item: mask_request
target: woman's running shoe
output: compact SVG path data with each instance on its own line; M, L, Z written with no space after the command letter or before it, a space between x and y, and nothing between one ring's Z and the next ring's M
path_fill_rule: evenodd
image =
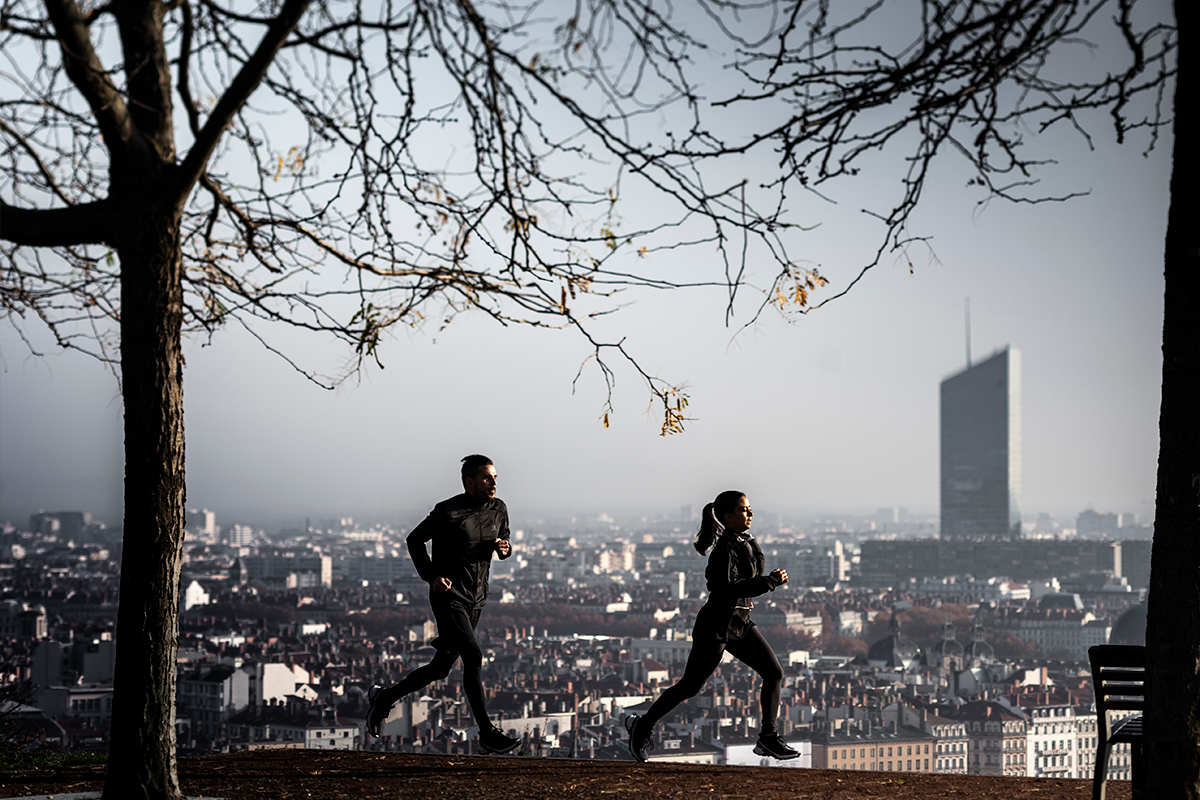
M481 729L479 733L479 741L482 748L485 752L493 754L502 754L510 752L520 746L520 740L508 736L494 726L485 730Z
M382 724L391 709L383 708L382 702L377 702L382 690L381 685L372 685L367 694L369 706L366 722L366 728L369 735L376 738L380 738Z
M638 761L643 763L647 761L649 757L649 752L653 746L649 736L643 737L640 741L635 739L634 733L637 723L641 719L640 715L630 714L624 718L624 726L629 735L629 749L632 756Z
M799 757L800 753L792 748L775 733L765 735L760 735L753 751L757 755L770 757L779 760L790 760Z

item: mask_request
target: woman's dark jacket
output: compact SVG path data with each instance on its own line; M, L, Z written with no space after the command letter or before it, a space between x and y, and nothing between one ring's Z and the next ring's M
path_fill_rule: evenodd
M764 574L765 560L760 546L747 532L735 533L726 531L718 539L710 555L706 575L709 598L698 613L693 632L693 640L739 641L754 623L749 620L750 598L762 595L777 588L781 583L772 575Z

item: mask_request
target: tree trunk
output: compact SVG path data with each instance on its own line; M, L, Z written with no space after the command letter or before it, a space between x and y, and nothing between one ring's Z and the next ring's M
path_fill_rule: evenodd
M1189 42L1196 41L1198 9L1193 0L1174 1L1179 37L1171 192L1165 252L1165 285L1162 395L1160 417L1160 450L1147 632L1148 690L1145 798L1200 798L1200 325L1196 321L1196 309L1200 303L1200 210L1196 201L1200 176L1197 148L1200 132L1192 91L1200 89L1195 54L1191 53Z
M176 661L178 642L178 602L185 512L184 439L181 354L182 282L178 210L146 201L123 220L117 250L121 263L121 351L125 420L125 510L110 755L104 799L180 799L175 752Z

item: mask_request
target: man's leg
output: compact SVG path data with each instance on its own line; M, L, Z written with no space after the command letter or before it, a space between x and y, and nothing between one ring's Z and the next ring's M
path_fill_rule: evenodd
M482 731L493 727L487 713L485 696L481 679L481 673L483 655L475 631L482 609L469 609L458 603L450 603L445 611L438 616L440 638L452 640L456 653L462 658L463 676L463 689L477 724Z
M450 639L455 650L462 659L463 673L463 688L478 726L480 746L488 753L508 753L520 745L520 740L511 738L493 726L488 715L481 676L483 654L475 633L482 609L478 608L470 609L458 602L450 602L439 612L438 621L440 638Z
M379 690L373 697L368 715L367 725L368 731L375 736L380 736L382 724L387 717L393 705L406 695L419 690L438 680L448 677L459 655L447 641L444 647L438 647L434 657L430 662L410 672L394 685Z

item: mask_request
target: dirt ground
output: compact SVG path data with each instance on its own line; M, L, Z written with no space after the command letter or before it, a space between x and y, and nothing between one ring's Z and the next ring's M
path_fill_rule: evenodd
M254 752L180 759L180 783L186 796L207 798L289 800L332 798L427 800L586 800L729 798L740 800L857 800L870 797L897 800L948 798L955 800L1087 800L1091 795L1091 781L860 772L675 764L636 764L629 762L481 756L470 757L339 751L288 750ZM104 765L53 770L0 772L0 796L7 797L100 791L103 787ZM1131 791L1128 782L1112 782L1107 795L1112 800L1128 800Z

